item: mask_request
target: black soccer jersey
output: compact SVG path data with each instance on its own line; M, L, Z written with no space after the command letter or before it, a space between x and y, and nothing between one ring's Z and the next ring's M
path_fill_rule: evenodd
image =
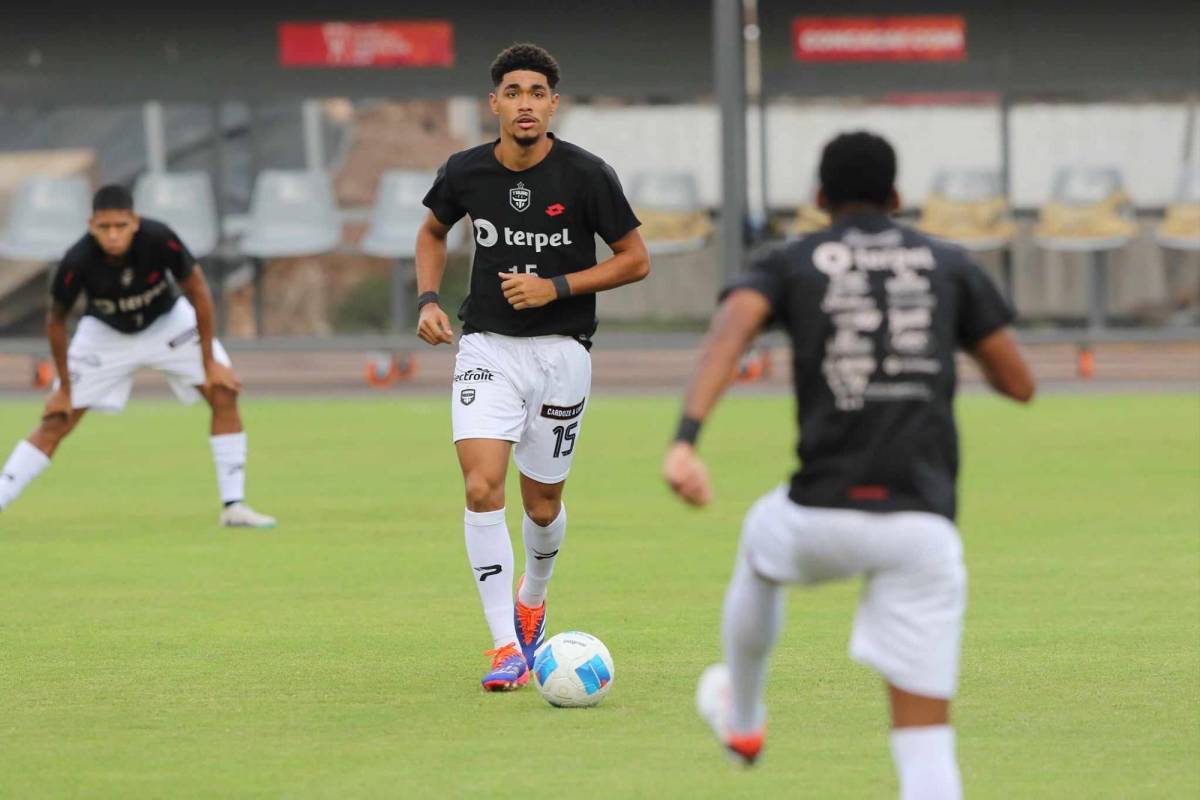
M459 312L465 332L484 331L522 337L558 334L587 340L596 329L595 294L574 295L534 309L514 310L503 296L498 272L533 273L545 279L586 269L596 265L595 235L612 244L640 225L628 203L615 172L602 159L555 137L550 151L542 161L525 171L510 171L498 161L493 151L498 140L452 155L442 167L423 202L443 225L452 225L467 214L473 223L476 244L469 295Z
M878 214L841 221L830 229L759 253L748 271L734 280L724 293L744 287L760 291L770 302L774 321L788 331L793 347L794 388L798 407L800 469L791 479L790 498L801 505L885 512L917 509L955 518L958 447L952 404L956 386L955 350L972 348L983 338L1011 322L1014 313L993 284L962 249L931 239Z
M143 217L128 252L120 259L110 259L90 234L86 234L66 252L52 280L51 294L54 301L70 309L81 292L86 293L87 302L85 314L96 318L122 333L133 333L143 330L171 309L181 294L176 283L188 277L195 266L195 260L174 232L165 224Z

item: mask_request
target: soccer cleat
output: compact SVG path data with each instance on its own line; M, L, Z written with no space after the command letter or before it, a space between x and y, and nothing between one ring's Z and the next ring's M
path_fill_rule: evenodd
M544 600L538 607L534 608L524 605L520 599L520 590L524 580L524 575L518 581L516 597L514 603L514 619L515 627L518 637L518 644L526 660L528 667L533 668L536 652L543 642L546 617L546 604Z
M237 502L223 509L219 519L219 524L224 527L275 528L277 519L257 512L242 502Z
M528 682L530 674L525 658L514 642L485 652L485 655L492 656L492 670L482 678L481 683L485 691L512 691Z
M761 753L765 738L765 726L755 733L739 735L729 732L729 719L732 705L729 672L727 665L720 663L709 666L702 674L697 688L696 705L699 714L709 726L732 760L745 766L753 765Z

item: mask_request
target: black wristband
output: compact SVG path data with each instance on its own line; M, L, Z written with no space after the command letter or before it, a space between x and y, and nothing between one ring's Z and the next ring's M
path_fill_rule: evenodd
M685 415L680 418L674 441L679 442L684 442L694 446L698 438L702 425L702 420Z
M436 303L439 301L439 296L437 292L429 291L421 294L417 301L417 309L419 313L425 304Z
M571 296L571 291L569 283L565 275L559 275L551 278L556 290L556 300Z

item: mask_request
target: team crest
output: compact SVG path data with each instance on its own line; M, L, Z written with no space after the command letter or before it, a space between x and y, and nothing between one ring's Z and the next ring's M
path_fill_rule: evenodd
M460 400L463 405L469 405L473 403L476 397L476 389L468 388L462 390L460 394Z
M121 285L126 288L130 287L133 281L134 275L133 269L127 267L122 272L120 278Z
M509 194L510 205L518 212L522 212L531 206L531 190L525 187L524 182L519 182L516 187L510 189Z

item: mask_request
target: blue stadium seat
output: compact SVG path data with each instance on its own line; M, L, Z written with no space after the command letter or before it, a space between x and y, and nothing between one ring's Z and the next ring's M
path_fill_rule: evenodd
M253 191L247 232L241 243L241 251L255 258L269 258L312 255L331 252L338 246L341 236L341 225L329 176L325 172L307 171L265 170L257 176Z
M146 173L139 178L134 189L134 200L137 213L163 222L172 227L195 257L204 258L216 249L220 236L212 188L208 175L202 172L180 173Z

